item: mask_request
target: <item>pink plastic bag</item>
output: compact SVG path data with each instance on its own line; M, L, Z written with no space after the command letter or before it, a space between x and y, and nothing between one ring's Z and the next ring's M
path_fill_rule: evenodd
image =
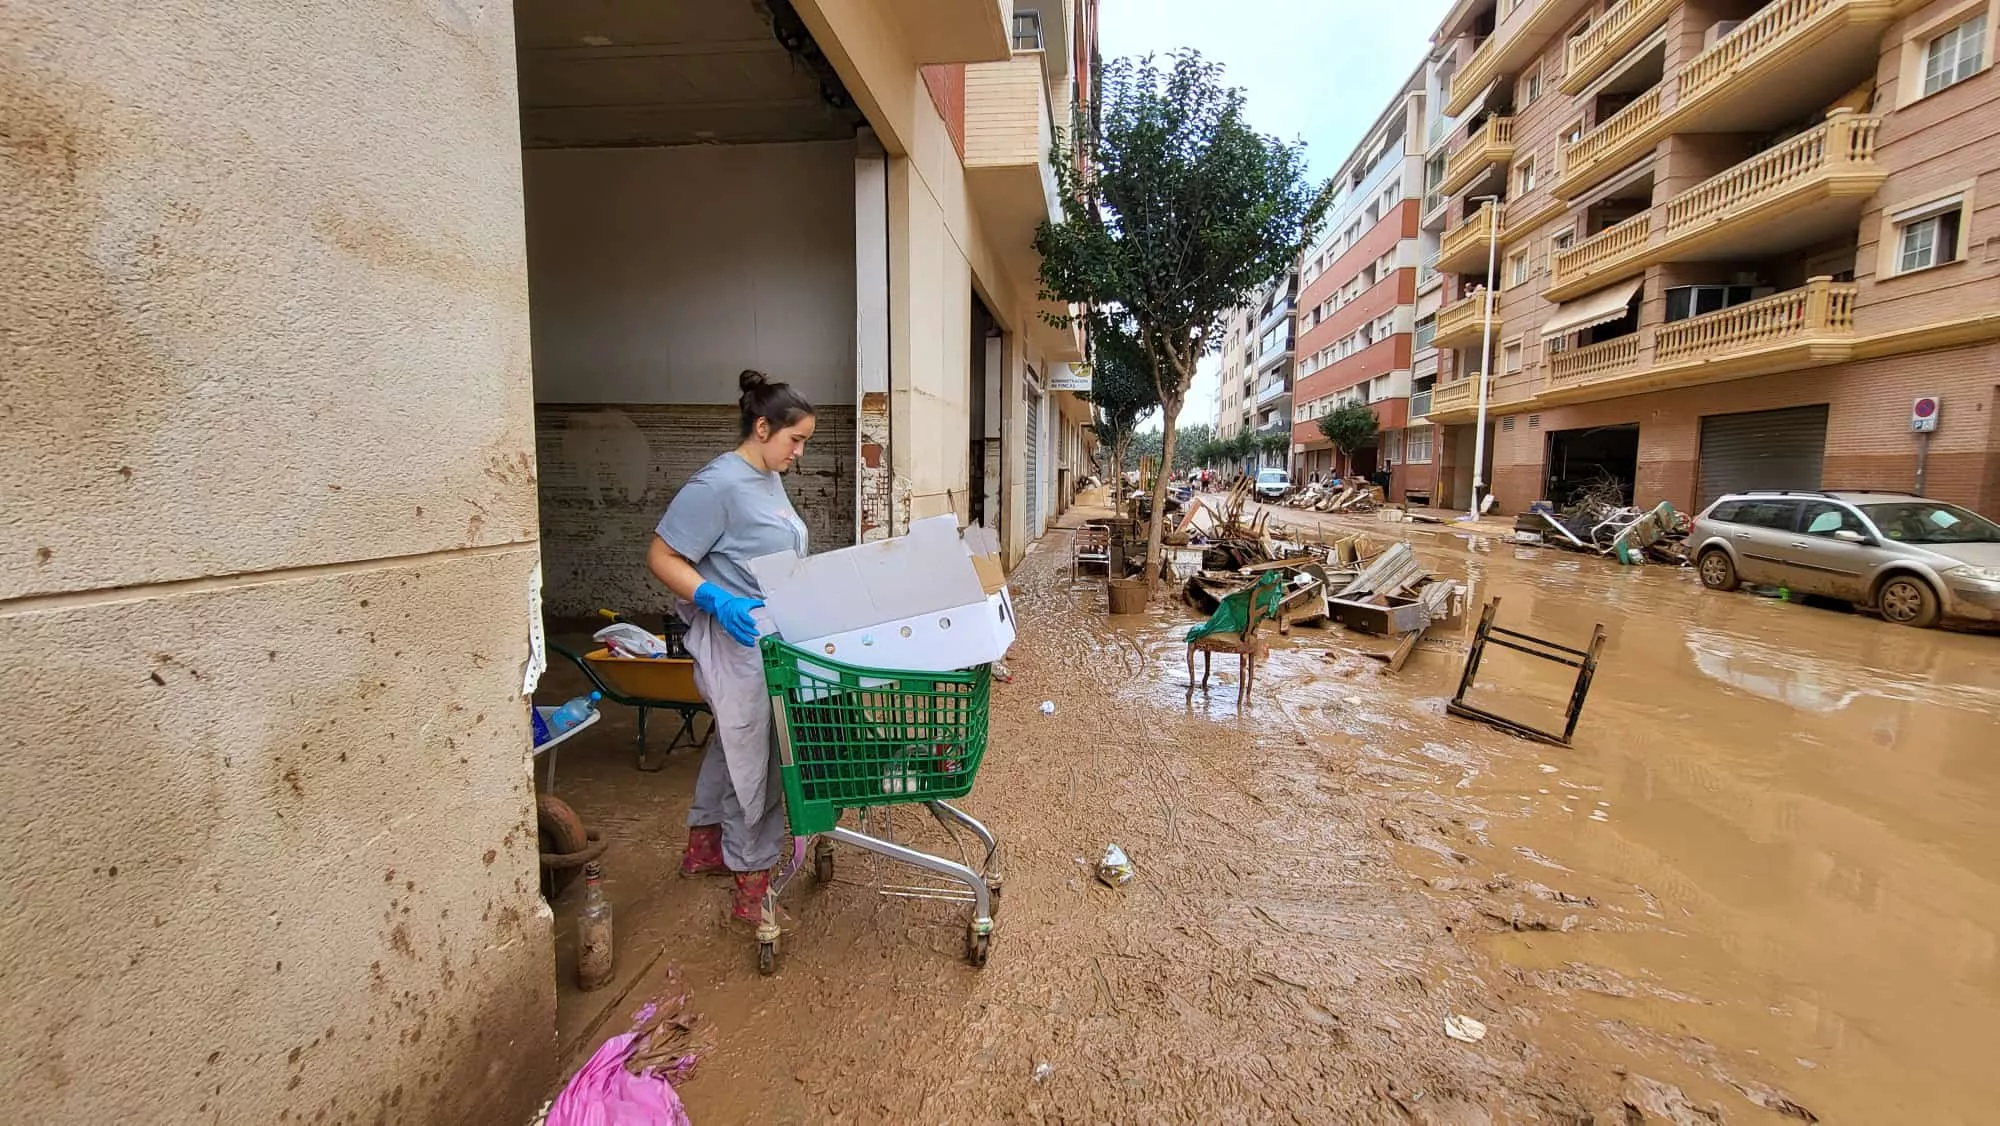
M666 1075L653 1071L635 1076L624 1066L641 1034L636 1032L610 1037L572 1078L555 1101L546 1120L546 1126L691 1126L691 1121Z

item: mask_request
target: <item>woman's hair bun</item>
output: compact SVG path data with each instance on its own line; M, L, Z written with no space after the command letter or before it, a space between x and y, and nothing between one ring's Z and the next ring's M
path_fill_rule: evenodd
M769 377L762 372L751 369L744 369L739 376L739 387L742 392L747 393L757 390L769 385L770 381Z

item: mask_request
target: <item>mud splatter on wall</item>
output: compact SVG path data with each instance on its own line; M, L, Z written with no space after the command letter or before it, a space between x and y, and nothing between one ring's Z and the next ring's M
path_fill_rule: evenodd
M606 606L629 612L656 613L666 609L667 594L644 569L647 540L677 489L706 462L737 443L737 408L723 405L538 404L536 409L541 545L545 575L544 608L553 617L582 617ZM817 551L853 544L856 481L853 461L855 413L851 406L820 406L814 438L785 485Z

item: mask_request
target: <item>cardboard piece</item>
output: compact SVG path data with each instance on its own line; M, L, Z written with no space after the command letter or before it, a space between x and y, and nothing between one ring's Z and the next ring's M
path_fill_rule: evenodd
M765 593L766 608L779 636L789 643L852 665L890 670L951 672L1002 658L1015 636L1014 612L999 561L997 539L985 528L973 528L961 539L954 516L946 515L914 521L907 535L801 558L789 552L754 559L749 566Z

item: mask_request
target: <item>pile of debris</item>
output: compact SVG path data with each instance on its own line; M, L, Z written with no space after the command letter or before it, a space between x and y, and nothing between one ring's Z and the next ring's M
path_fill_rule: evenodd
M1271 571L1280 572L1285 593L1274 618L1281 633L1289 633L1293 625L1315 626L1337 624L1359 632L1398 639L1394 650L1369 654L1387 662L1391 671L1399 671L1428 627L1458 623L1464 614L1465 588L1453 581L1436 578L1421 565L1407 542L1382 544L1365 535L1351 534L1317 545L1263 537L1255 541L1224 541L1204 549L1201 570L1190 575L1183 584L1182 598L1200 614L1213 614L1224 598L1250 587Z
M1515 520L1517 542L1542 543L1574 551L1613 556L1623 563L1636 565L1648 561L1679 566L1688 563L1684 540L1691 524L1687 516L1676 511L1671 503L1663 501L1649 509L1628 506L1623 485L1608 479L1575 493L1569 506L1559 513L1549 501L1537 501Z
M1289 507L1327 513L1352 512L1370 512L1380 507L1386 502L1386 494L1378 485L1358 481L1337 488L1315 482L1306 486L1285 499L1282 503Z

